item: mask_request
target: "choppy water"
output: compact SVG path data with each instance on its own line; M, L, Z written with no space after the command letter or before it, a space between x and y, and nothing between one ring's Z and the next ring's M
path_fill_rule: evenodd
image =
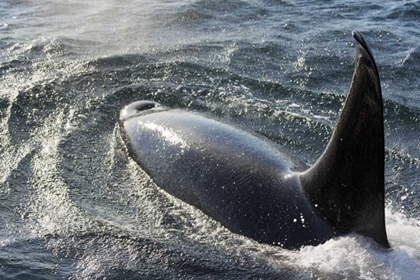
M277 279L315 278L330 279L418 279L420 272L420 90L420 1L365 2L361 1L157 1L28 1L2 0L0 8L0 278L27 279L240 279L248 278ZM342 237L318 246L292 251L257 243L229 232L197 210L162 193L126 153L118 131L117 116L120 108L131 101L142 99L154 100L170 106L208 112L243 125L264 135L294 151L304 162L313 163L323 150L332 131L351 79L355 50L351 32L354 28L361 31L367 38L375 55L381 76L385 106L387 231L393 251L384 251L357 235Z

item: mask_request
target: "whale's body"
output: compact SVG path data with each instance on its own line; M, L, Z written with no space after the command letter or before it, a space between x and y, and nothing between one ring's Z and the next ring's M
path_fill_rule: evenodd
M299 174L290 171L290 162L285 155L279 152L274 145L251 134L213 119L196 114L179 110L158 111L153 113L125 121L124 127L125 131L133 131L130 144L131 153L143 169L153 178L157 185L178 198L202 210L208 215L219 221L232 231L252 238L265 243L274 243L288 247L296 245L315 244L326 237L333 236L333 228L314 213L299 183Z
M311 168L302 172L291 171L293 161L280 150L278 146L263 137L205 115L176 109L169 109L151 101L137 101L123 108L120 115L120 127L131 156L153 179L158 186L174 196L198 208L233 232L244 235L264 243L279 245L289 249L295 249L305 245L317 245L335 236L355 232L369 237L388 248L384 218L384 147L382 101L378 72L371 52L360 33L354 32L357 45L355 73L345 105L331 140L323 154Z

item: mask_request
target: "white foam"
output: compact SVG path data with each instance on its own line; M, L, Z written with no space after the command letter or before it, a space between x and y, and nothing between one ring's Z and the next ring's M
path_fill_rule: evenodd
M387 230L388 238L391 244L392 248L396 251L402 251L407 253L411 257L417 259L420 263L420 221L412 218L407 218L404 214L396 212L391 212L391 210L387 210L386 217ZM420 270L419 273L420 276Z
M355 234L329 240L325 243L317 246L307 246L298 251L285 252L291 265L307 271L318 277L325 278L335 277L357 279L419 279L420 271L420 221L408 218L402 214L387 210L386 217L388 237L392 248L388 250L379 247L371 240Z

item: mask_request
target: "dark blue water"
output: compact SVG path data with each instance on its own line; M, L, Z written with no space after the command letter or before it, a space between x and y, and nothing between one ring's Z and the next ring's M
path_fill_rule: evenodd
M365 2L361 1L146 1L21 1L3 0L0 6L0 279L297 279L418 279L420 272L420 31L420 1ZM356 235L342 237L318 246L292 251L261 244L231 233L195 209L163 193L127 155L118 131L117 114L122 106L134 100L150 99L169 106L211 113L223 119L236 122L266 136L290 150L305 163L312 164L322 152L333 129L352 76L355 48L351 33L354 28L361 31L371 45L380 71L385 106L387 231L393 251L382 251L368 240Z

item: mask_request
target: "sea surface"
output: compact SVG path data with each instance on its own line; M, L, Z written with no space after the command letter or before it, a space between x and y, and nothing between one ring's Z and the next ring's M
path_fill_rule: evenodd
M211 1L43 0L1 0L0 5L0 279L420 279L420 1L329 1L215 0ZM291 251L257 242L230 232L204 214L161 191L127 154L120 135L117 119L121 107L135 100L147 99L157 101L167 106L203 112L240 125L265 136L285 147L306 164L311 164L320 156L332 132L349 86L354 66L355 44L351 34L352 30L360 30L370 44L379 68L383 90L386 146L386 225L392 250L379 249L372 241L357 235L350 235L330 240L318 246Z

